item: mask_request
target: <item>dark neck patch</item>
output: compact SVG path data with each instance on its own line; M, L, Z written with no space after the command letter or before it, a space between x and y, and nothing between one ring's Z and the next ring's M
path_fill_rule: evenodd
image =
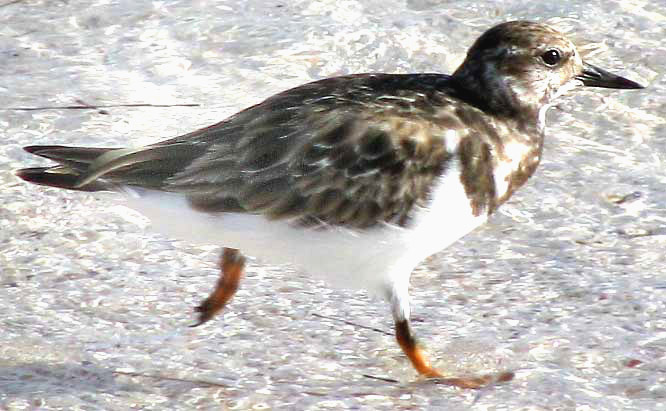
M463 139L460 143L458 154L461 166L461 173L460 180L464 187L467 196L470 200L470 203L474 216L479 216L484 213L491 214L498 207L493 170L493 159L491 146L476 135L473 134Z

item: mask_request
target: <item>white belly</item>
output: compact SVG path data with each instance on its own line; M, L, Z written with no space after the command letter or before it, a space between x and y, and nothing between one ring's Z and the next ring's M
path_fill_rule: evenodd
M148 217L156 230L170 236L202 244L213 244L240 249L243 253L273 264L292 264L313 276L327 280L334 285L347 288L363 288L375 293L382 293L396 282L408 281L411 271L424 258L446 247L484 222L485 216L474 217L463 187L460 183L458 169L454 164L446 175L440 178L432 193L431 207L418 209L411 226L406 228L386 224L363 231L334 227L324 229L296 227L285 221L271 221L259 215L232 213L208 214L192 210L184 197L178 194L151 191L129 196L128 206Z

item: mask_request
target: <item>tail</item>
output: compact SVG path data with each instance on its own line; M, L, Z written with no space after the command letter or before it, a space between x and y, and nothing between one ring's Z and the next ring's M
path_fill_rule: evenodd
M167 178L180 171L205 150L203 148L181 142L169 142L134 149L122 148L98 148L55 146L29 146L23 148L29 153L55 161L60 165L49 167L26 168L16 171L16 175L22 179L31 183L79 191L114 191L123 186L133 186L160 190L164 185Z
M114 150L110 148L92 148L57 146L28 146L23 149L32 154L53 160L60 164L59 166L45 167L26 168L16 171L16 175L22 179L31 183L41 185L81 191L105 191L112 190L113 186L102 181L97 181L91 184L81 186L78 184L81 174L85 172L93 161L105 153Z

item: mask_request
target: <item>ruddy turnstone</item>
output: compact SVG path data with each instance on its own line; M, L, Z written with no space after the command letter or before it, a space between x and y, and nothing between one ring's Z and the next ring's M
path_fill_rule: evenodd
M502 23L486 31L471 47L462 65L452 74L356 74L320 80L279 93L216 124L184 135L141 148L91 148L56 146L25 146L27 152L59 162L57 166L20 169L16 174L27 182L80 191L118 191L127 197L129 205L149 217L157 229L188 240L225 245L220 258L220 277L214 292L198 306L198 325L209 320L231 300L243 275L245 260L240 250L275 263L291 263L305 271L344 286L367 289L384 296L391 306L398 343L419 374L456 387L475 388L512 378L512 372L468 377L445 376L430 365L411 328L408 286L411 271L422 259L444 248L481 224L535 172L542 155L546 109L555 97L580 85L635 90L643 86L584 62L571 41L548 25L524 21Z

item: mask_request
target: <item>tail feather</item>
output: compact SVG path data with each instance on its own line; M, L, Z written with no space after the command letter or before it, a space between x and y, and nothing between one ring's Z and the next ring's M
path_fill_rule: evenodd
M94 182L82 187L77 187L79 176L66 168L61 166L43 167L27 168L16 171L16 175L20 178L28 182L35 184L54 187L88 192L110 190L111 186L102 182Z
M40 145L23 147L23 149L28 152L35 155L46 158L80 171L84 171L96 158L109 151L116 150L112 148L99 148L77 147L72 147L53 145L48 146L44 145Z
M60 165L49 167L26 168L17 171L16 175L26 181L37 184L81 191L91 191L114 190L121 186L132 186L155 189L162 189L169 177L181 171L206 150L206 146L187 144L175 141L169 144L159 144L136 149L120 148L103 148L73 147L53 145L45 146L28 146L23 149L32 154L55 161Z
M188 155L188 146L184 144L175 143L173 144L160 146L156 145L137 149L118 149L105 152L94 160L80 176L79 186L84 186L97 179L105 175L112 179L115 175L121 176L120 169L129 174L138 171L148 171L158 172L168 171L170 175L179 170L173 167L173 161L178 162L179 158L185 157L186 163L179 166L182 167L192 161L193 156ZM145 169L148 164L149 166L148 170ZM166 165L167 170L164 169Z
M83 186L78 186L80 174L86 171L95 159L106 152L114 150L110 148L96 148L70 147L54 145L45 145L41 146L28 146L23 149L32 154L52 160L60 164L58 166L27 168L16 171L16 175L20 178L31 183L42 185L81 191L96 191L111 190L114 186L105 181L99 181Z

